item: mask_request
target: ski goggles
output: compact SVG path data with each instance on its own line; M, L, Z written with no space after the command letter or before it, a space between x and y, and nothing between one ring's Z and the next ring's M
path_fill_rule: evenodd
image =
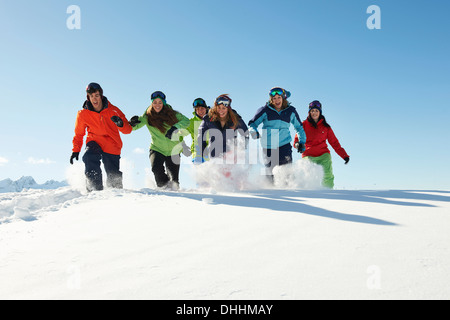
M277 88L279 87L275 88L274 88L270 90L269 94L271 97L275 97L276 95L285 96L285 90L281 88Z
M194 100L193 105L194 108L199 107L203 107L207 108L206 102L201 98L198 98Z
M224 105L225 107L229 107L231 103L230 99L229 99L226 97L220 97L216 99L215 103L218 105Z
M164 93L160 91L155 91L151 96L151 100L153 100L157 98L159 98L163 100L164 102L166 99L166 97Z
M309 109L311 109L316 108L321 110L322 106L320 102L316 100L312 102L309 105Z

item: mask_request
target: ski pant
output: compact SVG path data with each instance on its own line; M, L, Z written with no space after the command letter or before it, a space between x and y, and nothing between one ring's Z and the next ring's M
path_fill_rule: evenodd
M324 173L323 179L322 182L322 186L332 189L334 186L334 177L332 167L332 163L331 154L329 153L325 153L322 155L317 157L307 156L303 158L308 159L312 162L322 166Z
M264 164L266 168L266 174L271 182L273 182L273 174L272 172L274 167L278 165L284 165L292 162L292 147L289 143L275 149L267 149L263 148L263 154Z
M87 183L87 191L99 190L103 190L102 170L100 166L102 161L107 175L107 182L106 180L107 187L114 188L123 188L122 181L122 173L119 169L120 165L120 155L116 155L103 152L98 143L94 141L91 141L87 143L85 152L82 159L85 164L85 172Z
M158 187L163 187L167 185L169 181L172 181L179 185L180 156L178 155L166 156L154 150L150 150L150 162L157 186ZM165 172L167 168L167 173Z

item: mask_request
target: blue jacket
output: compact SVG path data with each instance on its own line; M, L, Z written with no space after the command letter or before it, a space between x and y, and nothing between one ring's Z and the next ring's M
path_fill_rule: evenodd
M255 132L261 136L261 143L263 148L270 149L274 149L289 144L292 140L290 129L290 124L292 124L295 131L298 135L301 144L306 142L306 135L302 125L302 122L295 108L289 104L286 108L278 112L275 108L271 106L268 101L266 105L257 110L256 115L248 122L250 133ZM263 124L263 130L262 135L260 135L257 128L261 124Z
M236 138L238 132L248 139L248 129L244 121L238 115L239 122L235 130L232 127L232 122L227 123L222 129L220 121L212 121L207 114L203 119L198 130L198 146L202 149L198 150L198 155L202 155L204 159L220 156L222 154L227 152L227 143ZM208 139L208 149L206 139Z

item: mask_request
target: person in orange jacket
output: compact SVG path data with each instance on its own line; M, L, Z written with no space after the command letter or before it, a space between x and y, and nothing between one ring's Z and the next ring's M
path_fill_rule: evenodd
M84 103L82 110L78 111L75 126L75 135L73 139L73 152L70 158L70 163L73 164L73 159L78 160L81 149L83 144L84 136L87 130L86 147L85 152L82 159L85 164L86 186L88 191L99 190L103 190L102 172L100 166L102 160L107 176L106 187L117 188L123 188L122 179L122 173L120 170L120 156L123 143L119 133L128 134L132 132L132 128L127 119L120 109L110 103L107 98L103 95L103 90L99 84L95 83L91 83L86 87L87 99Z
M322 183L323 186L332 189L334 186L334 177L332 169L332 162L330 152L327 146L327 140L339 156L344 160L346 165L349 161L349 156L345 150L340 144L331 127L327 122L322 114L322 105L318 100L314 100L309 105L309 110L307 119L302 123L306 134L306 141L305 145L299 142L297 134L294 139L294 146L298 152L302 153L302 157L322 166L324 171L324 175Z

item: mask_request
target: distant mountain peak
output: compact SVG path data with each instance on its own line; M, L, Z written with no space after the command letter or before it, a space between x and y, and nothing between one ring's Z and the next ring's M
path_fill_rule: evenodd
M59 182L54 180L47 181L43 184L38 184L33 177L29 176L23 176L15 181L9 178L0 181L0 193L13 192L20 192L25 189L55 189L66 186L68 185L66 181Z
M33 184L37 184L33 177L29 176L23 176L16 181L18 183L23 183L33 185Z

